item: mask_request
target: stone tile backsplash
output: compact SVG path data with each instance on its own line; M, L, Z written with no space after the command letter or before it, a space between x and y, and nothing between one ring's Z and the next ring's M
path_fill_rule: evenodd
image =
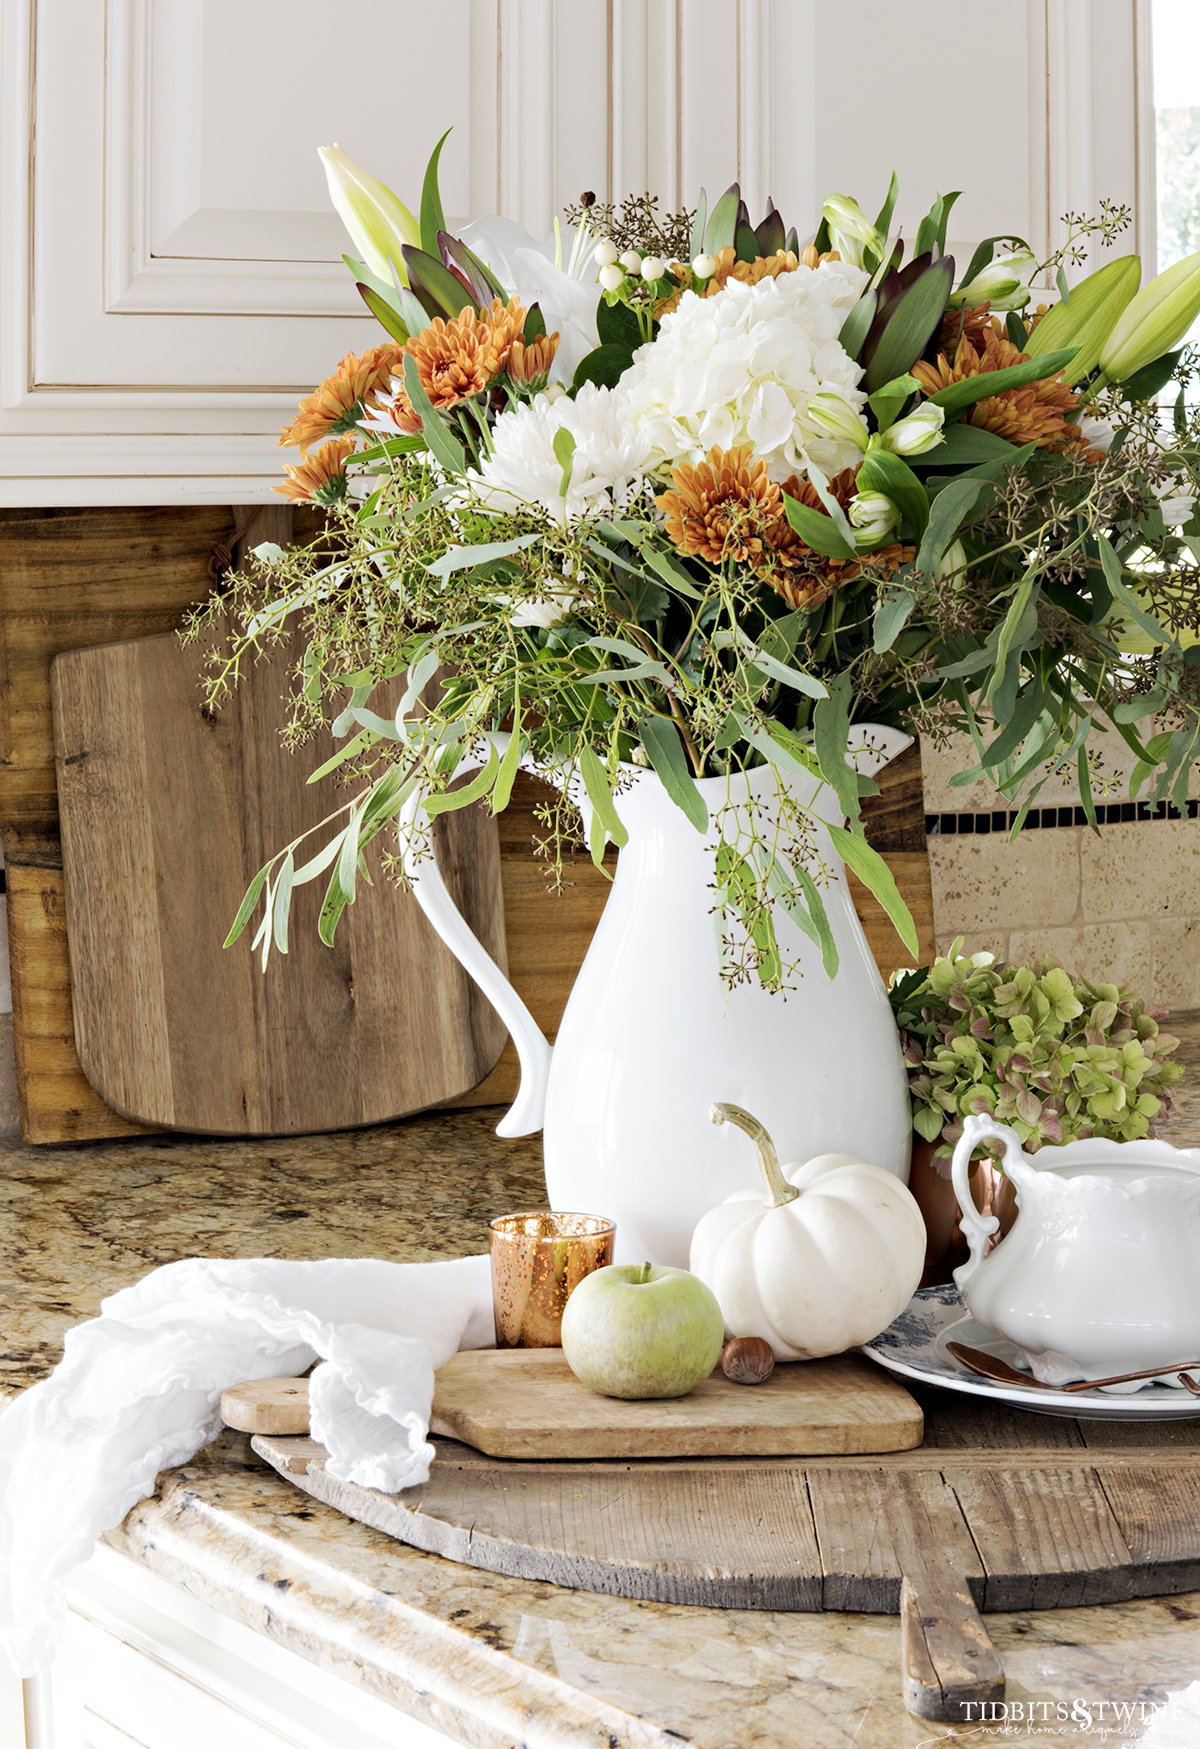
M1167 819L1103 826L1098 834L1083 826L1028 830L1011 842L1006 833L930 835L929 846L936 932L940 950L961 934L971 950L985 949L1014 960L1051 952L1076 974L1127 983L1148 998L1175 1010L1200 1007L1200 821ZM973 761L969 745L923 750L927 813L971 813L1009 806L986 781L951 789L949 776ZM1104 768L1113 774L1112 800L1126 796L1127 751L1118 739L1117 750L1104 746ZM1065 779L1038 801L1075 801L1078 792Z

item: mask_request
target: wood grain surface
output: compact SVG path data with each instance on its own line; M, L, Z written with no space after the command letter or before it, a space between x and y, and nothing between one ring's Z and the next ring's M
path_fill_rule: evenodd
M334 1480L324 1469L325 1450L308 1439L254 1438L253 1449L288 1480L348 1516L420 1549L491 1571L636 1598L714 1607L901 1614L901 1688L908 1707L924 1717L962 1723L962 1702L1000 1698L1005 1678L979 1611L1062 1607L1191 1591L1200 1585L1200 1421L1157 1427L1044 1418L928 1394L925 1441L919 1450L803 1461L788 1458L546 1462L500 1460L442 1440L428 1483L392 1497Z
M52 685L75 1035L84 1074L108 1106L135 1122L202 1133L248 1135L327 1131L386 1121L441 1102L477 1085L492 1069L504 1044L504 1027L409 895L393 891L380 869L379 840L365 852L374 879L345 913L332 949L320 942L316 926L325 882L296 889L287 948L263 975L251 945L252 929L229 951L221 945L251 876L275 851L343 803L342 792L306 778L338 745L327 731L312 738L299 758L283 745L290 677L301 647L283 643L216 708L206 705L198 685L201 657L168 635L58 655ZM444 815L433 829L439 862L451 894L494 960L505 963L498 841L492 815L476 807ZM302 859L324 843L323 831L299 852Z
M777 1367L766 1383L752 1387L734 1385L718 1371L679 1399L625 1401L599 1396L584 1387L571 1371L560 1349L490 1349L458 1352L437 1374L430 1427L433 1435L452 1438L490 1456L515 1460L839 1454L892 1451L921 1443L923 1412L903 1387L858 1355ZM222 1415L228 1425L243 1431L285 1436L308 1433L305 1381L269 1379L239 1384L222 1394Z
M50 693L50 663L58 652L168 631L212 588L211 560L252 513L223 507L0 510L0 822L10 889L8 916L19 1098L26 1141L72 1141L140 1133L102 1101L81 1071L75 1044L66 935ZM510 809L498 820L510 972L539 1022L553 1038L574 978L607 895L607 882L583 854L568 865L566 892L551 893L532 851L541 786L519 776ZM919 755L913 748L880 775L881 796L866 803L869 837L886 857L917 921L923 961L933 952L932 898L924 844ZM902 960L904 952L885 917L851 877L851 887L876 958L886 971ZM515 1054L508 1044L494 1073L460 1103L491 1104L511 1101L518 1081ZM281 538L281 528L260 519L251 538ZM272 506L267 516L286 520L294 513Z

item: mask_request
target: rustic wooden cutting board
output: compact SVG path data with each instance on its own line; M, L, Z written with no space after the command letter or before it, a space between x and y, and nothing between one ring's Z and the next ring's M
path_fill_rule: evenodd
M434 1435L460 1440L493 1457L516 1460L841 1454L894 1451L918 1446L923 1434L923 1412L910 1394L891 1377L857 1354L777 1367L768 1380L757 1386L734 1385L719 1370L684 1397L667 1400L619 1400L592 1393L573 1375L560 1349L462 1350L437 1372L430 1428ZM243 1431L296 1434L308 1431L303 1381L270 1379L233 1387L222 1395L222 1413L226 1423Z
M930 1414L926 1442L919 1450L803 1461L779 1458L620 1462L506 1462L445 1442L425 1484L390 1496L330 1477L323 1447L304 1437L255 1437L252 1448L287 1480L345 1515L423 1551L506 1575L657 1602L742 1609L900 1613L900 1656L905 1704L921 1716L962 1723L964 1704L1000 1698L1005 1674L979 1612L1061 1608L1194 1591L1200 1584L1200 1454L1194 1423L1167 1430L1049 1420L973 1403Z
M395 891L374 862L374 881L344 915L333 950L320 943L316 926L324 881L296 889L287 955L275 955L264 978L247 936L227 951L221 945L250 878L271 854L347 799L333 783L310 786L306 779L336 745L326 733L290 754L279 736L287 715L288 647L249 671L219 711L207 708L198 690L198 655L170 635L60 654L52 681L75 1038L85 1076L108 1106L137 1123L215 1134L246 1135L327 1131L385 1121L456 1097L486 1078L503 1049L505 1029L408 895ZM443 817L435 834L442 871L471 925L502 964L505 954L498 843L494 819L475 808Z

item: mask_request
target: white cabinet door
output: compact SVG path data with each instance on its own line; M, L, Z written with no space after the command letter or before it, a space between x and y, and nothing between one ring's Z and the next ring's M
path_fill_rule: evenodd
M442 181L451 219L500 210L545 235L556 212L587 187L604 196L653 190L674 206L739 175L754 209L769 191L803 234L815 225L820 194L839 188L874 203L895 166L904 186L899 215L907 231L935 192L966 188L950 229L957 252L991 231L1018 230L1041 247L1062 210L1093 207L1100 194L1132 202L1149 159L1148 104L1138 105L1138 74L1148 66L1137 0L1020 0L1006 9L938 0L560 0L128 0L0 0L0 503L63 503L265 499L278 477L277 430L292 406L346 351L377 336L338 260L345 239L329 207L315 147L336 140L415 204L427 151L448 126Z

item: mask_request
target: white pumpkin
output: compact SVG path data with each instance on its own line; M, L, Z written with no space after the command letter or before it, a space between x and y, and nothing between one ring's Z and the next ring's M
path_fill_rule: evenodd
M767 1192L739 1192L706 1214L697 1225L691 1242L690 1269L714 1292L724 1316L727 1336L762 1337L780 1362L836 1354L874 1338L907 1306L919 1283L926 1247L925 1225L914 1197L894 1174L845 1154L828 1154L781 1168L772 1140L761 1123L739 1107L720 1103L711 1109L713 1123L731 1122L755 1140Z

